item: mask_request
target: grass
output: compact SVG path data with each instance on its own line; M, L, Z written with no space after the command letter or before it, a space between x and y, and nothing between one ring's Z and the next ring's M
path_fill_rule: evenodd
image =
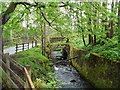
M58 87L56 85L56 79L53 73L53 67L51 66L52 64L52 62L46 57L41 54L41 51L39 47L36 47L32 48L28 50L21 52L16 53L18 54L13 55L18 63L22 64L23 66L28 65L30 65L32 69L31 72L32 70L31 75L32 79L36 88L42 88L40 87L45 88L54 88Z

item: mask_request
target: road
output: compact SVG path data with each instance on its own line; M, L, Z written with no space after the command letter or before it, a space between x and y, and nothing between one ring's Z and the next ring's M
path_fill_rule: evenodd
M16 50L15 46L10 46L12 47L6 48L4 49L4 53L9 53L11 56L11 54L15 54ZM29 48L32 48L32 43L29 43ZM39 45L41 44L36 44ZM18 52L20 52L19 50Z

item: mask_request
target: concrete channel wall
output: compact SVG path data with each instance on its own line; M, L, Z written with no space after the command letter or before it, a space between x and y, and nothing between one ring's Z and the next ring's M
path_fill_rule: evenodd
M74 49L71 50L71 56L73 57L77 56L79 57L73 60L72 61L73 66L77 69L80 74L92 84L96 87L99 88L120 88L120 62L109 60L106 59L94 53L90 53L89 55L89 52L82 50L78 50L74 48Z

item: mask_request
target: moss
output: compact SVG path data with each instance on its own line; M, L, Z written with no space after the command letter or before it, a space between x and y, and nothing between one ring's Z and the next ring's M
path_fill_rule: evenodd
M94 68L87 67L87 64L86 66L82 66L82 67L78 65L76 61L74 61L72 62L74 67L76 67L80 74L82 74L86 79L91 80L89 81L93 83L97 86L94 87L102 88L100 87L105 88L109 88L113 87L112 82L112 81L105 79L104 78L105 73L101 75L101 72L105 72L106 71L103 66L102 66L98 68L92 69ZM104 76L102 78L99 76Z
M79 71L79 73L92 83L94 85L96 86L94 87L103 88L118 88L120 86L119 82L120 83L119 79L120 80L119 74L120 75L119 71L119 67L118 67L120 64L116 62L113 61L109 62L109 60L107 60L100 56L96 54L90 54L89 60L85 60L87 59L85 57L86 53L82 53L85 51L81 51L79 54L78 51L74 49L73 57L74 55L78 55L80 57L78 61L78 59L74 59L72 62L73 66Z

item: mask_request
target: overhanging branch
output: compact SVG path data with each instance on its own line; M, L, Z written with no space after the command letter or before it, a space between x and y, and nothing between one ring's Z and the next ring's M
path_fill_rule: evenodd
M45 5L41 5L36 2L34 3L36 4L31 4L27 2L11 2L8 8L2 16L2 25L4 25L10 18L9 14L13 12L14 12L15 9L17 5L23 4L21 5L23 5L28 9L27 5L31 7L35 7L39 8L37 7L41 8L41 7L45 8ZM58 7L64 7L69 5L67 2L66 4L64 3L63 5L55 6ZM50 23L44 16L43 14L44 19L46 20L49 25L50 25Z
M15 8L16 8L16 4L13 2L11 2L8 8L5 12L2 17L2 25L6 23L9 19L10 18L9 15L10 13L14 12Z
M52 21L51 24L47 19L42 11L41 10L41 14L46 22L47 22L49 26L59 32L60 32L61 36L63 36L61 32L56 28L55 28L51 25Z

